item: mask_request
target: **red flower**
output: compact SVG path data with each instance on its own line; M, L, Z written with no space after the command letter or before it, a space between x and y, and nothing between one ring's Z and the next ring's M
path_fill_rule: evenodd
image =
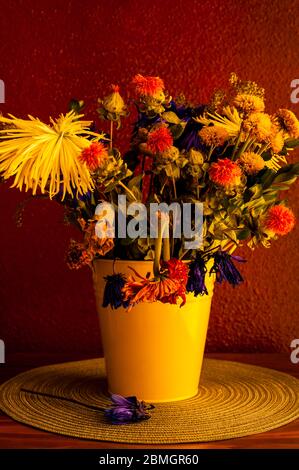
M292 210L282 205L277 205L272 207L267 211L265 219L263 225L266 229L278 235L284 235L290 232L294 227L296 220L295 216Z
M218 160L211 165L209 172L210 179L215 183L222 186L226 187L233 186L239 184L242 172L239 166L234 162L227 158Z
M92 142L91 145L82 151L79 157L80 161L86 163L87 167L92 171L94 171L98 168L101 167L108 157L108 152L105 146L105 145L100 142Z
M170 131L167 127L163 126L156 128L150 132L148 137L147 144L149 150L155 154L163 152L169 149L173 144L173 139L172 135Z
M168 277L171 279L179 281L186 286L188 279L188 272L189 270L187 264L182 261L175 258L173 258L168 261L164 262L162 262L162 269L167 269L168 273Z
M159 92L163 91L164 89L164 84L163 80L158 77L154 77L150 76L145 77L140 74L138 74L133 78L132 83L135 85L137 94L142 95L147 95L152 96Z

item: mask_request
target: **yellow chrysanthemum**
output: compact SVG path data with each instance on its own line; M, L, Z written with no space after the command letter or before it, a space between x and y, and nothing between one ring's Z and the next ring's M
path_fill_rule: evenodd
M295 114L291 111L287 109L279 109L275 116L280 127L282 131L283 131L290 137L295 139L299 138L299 122Z
M234 99L232 104L239 110L244 112L245 113L259 112L263 112L265 108L264 100L261 97L243 93L244 94L240 94L236 95Z
M93 189L94 185L89 171L85 163L81 161L79 157L83 149L90 146L90 141L86 137L94 137L97 141L105 136L89 131L90 121L81 121L79 116L72 111L54 120L50 118L50 125L45 124L38 119L30 116L28 120L19 119L11 115L7 118L0 115L0 123L7 124L10 129L0 130L0 174L6 179L14 176L14 182L12 186L21 190L25 184L25 191L32 189L34 196L39 189L43 193L48 192L50 199L60 193L63 200L67 193L73 197L74 193L83 194Z
M272 132L269 138L269 140L270 146L274 153L280 153L284 146L284 138L283 131L280 130L279 127L273 124L272 127Z
M224 129L220 127L214 126L205 126L198 133L200 137L205 144L209 146L219 146L223 145L225 141L229 138L229 136L228 132Z
M245 173L249 175L253 175L257 173L264 168L265 164L264 160L263 159L260 155L253 152L244 152L241 156L237 161L237 163L241 166Z
M212 113L208 113L203 116L198 117L193 119L197 122L207 126L212 124L215 128L219 128L225 130L230 138L238 136L241 128L242 120L236 108L227 106L222 109L221 116L218 112Z
M249 133L251 137L256 139L259 142L264 141L271 136L272 130L272 123L269 115L265 113L260 112L256 112L251 114L243 123L243 130L248 133Z

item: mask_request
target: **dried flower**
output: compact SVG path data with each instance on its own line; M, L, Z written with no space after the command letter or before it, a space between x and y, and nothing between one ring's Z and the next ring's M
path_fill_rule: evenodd
M265 108L265 106L263 98L249 94L237 94L233 100L232 104L239 110L245 112L243 113L249 114L253 112L263 112Z
M204 295L204 294L208 295L208 291L205 284L205 278L207 270L205 262L201 256L197 256L197 258L189 264L189 275L187 285L187 292L193 292L196 298L199 295Z
M75 270L79 269L83 266L88 264L92 261L92 257L85 247L84 244L76 242L75 240L71 240L70 243L66 258L66 262L69 268L71 269L75 269Z
M104 256L111 251L114 247L114 239L108 235L101 238L97 236L96 231L96 226L99 221L103 217L99 216L93 216L95 217L87 222L83 219L79 219L79 222L84 233L84 242L87 249L91 254L93 258L97 255ZM102 231L106 230L108 234L110 228L109 228L106 221L106 225L104 228L102 225Z
M122 290L126 282L126 276L120 273L115 274L109 275L104 278L106 282L104 291L103 302L102 307L106 307L110 306L112 309L116 309L120 307L128 308L128 302L124 302L124 295Z
M180 297L182 301L181 306L183 306L186 302L186 285L176 278L172 279L167 277L167 273L159 278L149 279L140 276L136 271L131 268L137 277L130 276L123 289L124 297L124 301L129 301L129 310L138 303L143 302L151 303L158 301L165 303L177 304Z
M261 225L267 230L275 234L280 235L285 235L291 231L295 227L296 220L295 216L292 210L287 207L283 205L276 205L269 208Z
M176 280L180 282L185 285L186 285L188 278L188 265L182 261L178 259L174 258L169 259L171 260L166 261L162 261L161 266L162 270L166 270L167 272L167 276L171 279Z
M108 158L108 152L106 146L99 142L92 142L91 145L82 151L79 157L80 161L86 164L90 171L94 171L102 166Z
M223 159L219 159L217 162L213 162L209 170L209 176L212 181L217 184L226 188L240 184L240 179L242 172L238 164L234 162L227 158Z
M257 173L263 169L265 165L265 161L264 160L260 155L253 152L244 152L241 156L237 161L237 162L241 167L244 171L246 173L249 175L253 175Z
M299 122L295 114L291 111L287 109L279 109L275 116L280 128L289 135L289 137L296 139L299 138Z
M213 256L214 262L209 274L214 273L216 274L216 280L220 285L224 281L228 282L234 286L238 285L243 282L243 278L238 270L232 261L245 262L245 260L238 256L233 256L223 251L218 250Z
M202 140L206 145L211 146L215 146L215 147L223 145L225 142L229 137L229 133L224 129L220 127L216 126L205 126L199 131L199 135Z
M105 410L105 416L114 424L127 424L149 419L150 415L149 410L154 409L154 405L147 405L144 401L140 401L134 396L125 398L120 395L113 394L111 397L113 403L112 408Z
M163 152L171 148L173 144L173 138L171 133L169 129L165 126L159 126L155 128L148 134L148 136L147 145L150 151L155 154Z

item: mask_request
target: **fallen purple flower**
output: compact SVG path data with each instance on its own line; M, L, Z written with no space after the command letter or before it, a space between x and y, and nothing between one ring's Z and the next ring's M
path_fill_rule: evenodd
M142 401L137 400L136 396L128 397L123 397L120 395L114 394L110 397L113 403L112 408L110 408L105 410L105 416L110 420L112 424L127 424L137 422L143 420L149 419L150 415L149 411L155 407L153 405L149 405Z

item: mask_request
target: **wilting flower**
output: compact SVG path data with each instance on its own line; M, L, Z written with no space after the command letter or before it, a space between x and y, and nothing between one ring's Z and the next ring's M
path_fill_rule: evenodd
M143 76L140 74L138 74L133 78L132 83L135 85L137 94L141 95L142 96L152 96L156 97L160 95L163 93L164 87L164 83L162 79L158 77L147 76Z
M105 410L105 416L114 424L127 424L149 419L151 417L149 411L150 410L154 409L154 406L146 404L144 401L139 401L135 396L129 397L125 397L116 394L112 394L111 399L113 403L112 408Z
M167 127L163 126L161 126L154 128L148 135L147 146L151 152L155 154L163 152L171 148L173 144L173 139L172 135L170 131Z
M238 256L233 256L223 251L218 251L213 255L214 263L209 273L216 273L216 281L221 284L224 280L228 282L234 286L239 285L243 280L242 276L234 264L233 261L241 262L245 262L245 260Z
M92 261L92 257L88 251L85 247L84 244L76 242L75 240L71 240L70 243L66 258L66 262L69 268L72 269L79 269L83 266L88 264Z
M186 285L188 278L188 265L182 261L178 259L174 258L169 259L171 260L166 261L162 261L161 264L162 270L166 270L167 272L167 276L171 279L173 279L179 281L183 284Z
M283 205L276 205L268 209L262 224L265 229L275 234L280 235L285 235L291 231L294 227L296 220L295 216L292 210L287 207Z
M105 307L111 306L113 310L121 307L127 308L129 303L124 301L124 295L122 290L126 282L126 276L120 273L115 274L109 275L104 278L106 282L104 291L103 302L102 306Z
M95 217L87 222L83 219L79 219L79 222L84 233L84 242L87 249L93 257L97 255L104 256L113 249L114 245L114 240L109 234L109 229L108 225L102 226L102 231L107 232L107 236L98 237L96 231L96 226L100 219L101 221L101 216L93 216Z
M140 276L137 272L133 270L135 272L136 278L131 275L123 288L124 300L129 302L129 310L138 303L143 302L150 303L158 301L165 303L177 304L180 297L182 300L181 307L186 303L186 286L182 281L176 278L172 279L164 275L158 278L150 279Z
M244 152L241 156L237 161L237 162L248 175L253 175L257 173L263 169L265 165L265 161L264 160L260 155L253 152Z
M299 138L299 122L295 114L291 111L287 109L279 109L275 116L276 119L281 129L282 130L287 133L290 137L295 139Z
M256 139L258 141L264 141L269 138L272 132L272 123L269 115L265 113L259 112L251 113L248 118L243 122L243 130L248 133L251 137Z
M260 97L249 94L241 93L242 94L237 94L233 100L232 104L239 110L245 112L243 113L249 114L253 112L263 112L265 108L264 100Z
M13 128L6 130L0 130L0 173L6 179L14 177L13 186L21 190L25 184L26 191L32 189L33 195L37 193L38 189L43 193L48 192L50 199L61 193L62 201L68 192L73 198L74 194L82 195L93 189L94 185L89 170L78 158L83 149L90 146L90 137L105 138L102 134L93 133L88 129L92 121L81 121L79 116L72 111L54 120L50 119L51 125L45 124L39 120L30 116L28 120L19 119L12 116L8 119L0 115L0 123L5 123Z
M204 294L208 295L208 291L205 282L205 278L207 270L205 262L202 257L198 256L196 259L189 264L189 275L187 285L187 292L193 292L196 297Z
M99 168L104 164L108 157L108 152L106 147L103 143L99 142L93 142L90 146L84 149L81 153L79 157L80 161L86 164L90 171L94 171Z
M234 162L227 158L223 159L219 159L217 162L213 162L209 170L209 176L211 180L216 184L220 185L226 188L229 187L238 185L240 183L240 179L242 172L238 164Z
M202 140L206 145L211 146L222 146L229 137L229 136L228 132L224 129L220 127L216 126L205 126L199 131L199 135Z

